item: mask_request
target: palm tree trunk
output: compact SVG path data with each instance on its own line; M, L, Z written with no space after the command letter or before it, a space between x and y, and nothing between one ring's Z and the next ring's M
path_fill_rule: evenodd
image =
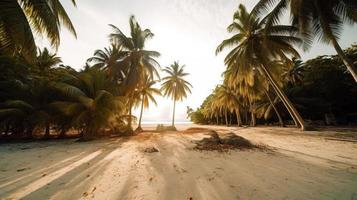
M264 92L268 99L270 103L278 118L280 126L284 127L285 126L281 116L276 107L270 96L265 88L263 88Z
M228 116L229 120L229 126L231 126L232 122L232 117L230 112Z
M172 123L172 127L176 126L174 124L175 118L175 114L176 100L175 96L176 98L176 96L175 94L174 101L173 110Z
M45 129L45 133L44 138L47 139L50 137L50 127L49 123L46 123Z
M59 138L65 138L66 136L66 129L65 128L61 128L59 136Z
M250 102L250 106L251 118L251 126L254 127L256 126L256 120L254 111L253 106L252 102L251 104Z
M237 110L236 113L237 122L237 126L242 126L242 120L241 115L239 110Z
M256 126L256 122L255 113L253 112L251 112L251 126L254 127Z
M227 127L228 125L228 121L227 114L227 110L225 110L225 121Z
M129 112L128 125L128 129L131 130L132 130L132 103L130 99L129 101Z
M260 66L261 67L266 75L269 81L280 98L286 107L293 118L294 119L298 122L298 124L303 131L307 129L306 128L305 123L303 119L300 115L298 111L296 110L294 106L277 84L270 73L267 69L264 64Z
M143 111L144 101L144 96L142 96L142 99L141 108L139 120L138 127L137 129L141 129L141 123Z
M334 47L338 55L345 65L355 81L356 83L357 81L357 70L355 66L353 66L352 62L347 57L338 43L335 37L332 37L331 40Z

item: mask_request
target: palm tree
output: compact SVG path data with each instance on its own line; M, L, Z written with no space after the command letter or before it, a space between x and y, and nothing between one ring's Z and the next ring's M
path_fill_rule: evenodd
M117 63L116 66L119 67L125 76L123 83L125 89L123 92L131 99L129 102L129 111L130 117L131 115L131 111L134 102L132 102L135 90L142 85L145 80L145 76L149 76L152 81L155 77L155 76L159 77L157 70L160 66L158 62L154 58L161 55L155 51L145 50L145 44L147 40L151 39L154 35L148 28L143 30L136 20L134 16L131 16L129 21L130 29L130 37L126 36L120 29L113 25L109 25L114 29L114 33L110 34L110 38L112 43L121 47L124 55ZM131 130L131 117L129 118L128 126Z
M269 10L274 4L275 6L267 17L267 22L268 28L279 22L279 18L281 17L283 12L289 10L292 21L292 25L298 27L301 34L309 45L315 36L316 37L324 42L328 44L332 44L341 59L357 83L357 69L348 58L338 43L338 40L342 29L342 25L346 22L350 24L357 22L357 1L351 0L260 0L254 9L254 13L261 13Z
M34 32L38 33L47 37L52 45L56 48L59 46L60 40L60 29L63 24L72 34L76 36L76 33L74 27L65 10L59 0L2 0L0 3L0 51L1 51L9 55L13 55L17 52L21 52L28 61L33 61L36 56L36 46L34 38ZM76 1L72 0L74 6Z
M269 81L272 87L282 101L294 120L298 122L300 127L304 130L306 129L304 121L293 105L279 86L274 76L269 69L273 60L289 60L289 56L299 57L299 53L295 50L294 45L303 43L301 40L293 35L296 35L298 30L292 26L278 25L274 25L265 30L265 27L268 18L258 19L253 13L249 14L243 5L239 5L239 10L234 15L234 21L228 28L228 32L238 32L230 38L223 41L217 48L216 53L220 52L224 49L228 47L234 46L233 50L229 52L225 59L226 65L231 68L237 68L243 71L248 71L257 68Z
M304 75L305 69L306 68L304 62L303 64L302 60L297 59L293 59L292 62L287 63L287 65L284 65L283 70L282 76L287 83L294 85L302 83Z
M161 80L165 81L162 84L161 91L163 91L164 96L167 96L172 98L174 102L173 103L173 112L172 123L172 127L174 127L176 101L181 101L185 98L187 97L187 93L191 93L190 86L192 89L192 85L183 78L188 75L190 74L184 72L184 65L182 66L179 65L178 61L176 61L168 67L162 70L168 74L168 75Z
M37 82L38 82L42 83L40 85L48 86L50 82L57 75L55 70L54 68L58 66L62 62L61 58L56 55L56 53L51 54L47 48L42 49L44 50L38 50L38 55L37 55L34 68L36 69L34 70L38 70L37 73L39 75ZM49 138L50 136L50 122L48 119L45 125L45 138ZM41 103L45 104L49 104L50 98L48 98ZM42 94L46 97L48 95Z
M93 67L94 67L107 71L109 76L114 77L120 81L124 80L124 73L123 75L124 68L120 68L123 67L117 63L125 56L126 52L123 52L121 48L117 45L113 44L108 48L104 48L104 50L100 50L100 49L95 51L93 57L90 58L86 61L89 63L93 63Z
M52 87L56 89L63 96L63 100L58 100L52 103L51 106L56 109L65 116L66 116L72 119L72 125L82 130L83 138L85 140L94 138L100 130L109 125L109 120L115 117L115 115L123 111L124 106L122 97L116 95L117 91L116 84L107 77L106 73L95 68L92 68L83 72L70 74L64 76L62 81L53 83Z
M161 95L161 93L159 89L153 87L157 82L158 81L153 81L148 77L146 77L145 82L139 89L140 98L141 102L140 113L138 126L136 130L136 132L140 132L142 131L141 124L142 116L144 108L148 108L149 107L149 103L150 101L157 105L157 103L154 97L154 95Z
M42 49L44 50L38 50L38 55L37 55L34 67L37 71L38 70L39 75L43 76L43 78L47 78L52 75L51 72L52 69L62 63L62 62L61 58L56 55L56 53L51 54L47 48Z

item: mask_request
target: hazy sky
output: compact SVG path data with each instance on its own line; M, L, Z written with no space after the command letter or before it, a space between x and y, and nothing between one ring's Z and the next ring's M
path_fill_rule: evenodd
M163 68L169 65L176 60L186 65L186 71L191 74L186 78L193 84L192 94L185 101L178 103L176 117L177 121L186 121L186 105L195 108L199 106L205 98L221 80L221 74L224 69L223 59L224 54L215 57L215 49L220 42L230 36L226 31L227 25L231 22L233 13L241 2L250 10L258 0L99 0L77 0L77 8L73 7L69 0L61 0L74 24L78 35L77 40L64 29L61 35L61 45L57 54L62 57L64 63L78 69L84 66L86 59L93 55L94 49L101 49L109 45L108 34L112 32L107 24L114 24L127 34L129 34L128 20L130 15L134 15L143 28L149 28L156 35L147 44L146 49L159 51L162 55L157 59ZM152 106L144 112L144 121L170 121L172 114L172 101L168 99L158 98L158 107ZM346 27L339 42L343 48L357 41L357 26L351 27ZM333 48L325 45L317 44L308 52L301 52L304 60L318 55L335 53ZM45 45L44 41L38 40L39 45Z

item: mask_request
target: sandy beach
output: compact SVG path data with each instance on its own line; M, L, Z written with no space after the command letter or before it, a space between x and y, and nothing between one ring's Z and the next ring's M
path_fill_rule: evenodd
M0 144L0 199L129 199L145 199L149 200L158 199L228 199L357 199L357 143L345 141L330 140L327 136L334 135L334 131L321 132L317 131L303 133L296 129L271 127L243 128L216 126L198 126L202 129L183 131L196 125L179 126L179 132L162 132L148 131L133 137L104 139L88 142L77 142L73 139ZM233 150L226 153L192 150L195 145L194 141L206 137L206 129L214 129L220 134L233 132L248 139L253 143L267 146L270 150L265 151L259 150ZM148 153L143 150L149 147L155 147L159 152Z

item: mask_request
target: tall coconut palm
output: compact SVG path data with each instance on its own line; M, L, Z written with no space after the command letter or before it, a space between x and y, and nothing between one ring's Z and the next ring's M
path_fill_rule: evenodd
M34 38L34 34L35 32L48 38L51 44L56 48L59 46L60 40L60 30L61 26L65 26L72 34L76 36L76 33L74 27L65 10L59 0L2 0L0 3L0 51L7 53L8 55L12 55L17 52L21 52L28 61L33 61L36 56L36 46ZM75 1L71 2L75 5Z
M159 77L157 70L160 66L158 62L153 58L159 57L160 53L156 51L145 50L145 43L155 35L148 29L143 30L137 21L136 21L134 16L131 16L129 20L130 30L130 37L126 36L119 28L113 25L109 25L113 28L114 33L110 34L110 38L112 43L121 47L124 55L122 59L118 63L117 61L117 66L124 70L125 77L123 85L125 85L125 89L124 93L128 96L133 96L135 91L144 81L146 76L148 76L153 80L155 76ZM134 102L129 101L129 112L131 116L131 111ZM131 117L129 117L128 127L131 129ZM130 97L129 99L135 99Z
M152 87L158 82L152 80L148 77L146 77L144 84L140 86L140 87L138 91L140 96L141 104L140 109L140 113L138 125L136 132L140 132L142 131L141 124L143 112L144 109L149 107L149 103L150 101L157 105L157 103L154 97L154 95L161 95L161 93L159 89Z
M314 37L315 37L324 42L333 45L343 63L344 63L356 82L357 82L357 69L344 53L338 42L339 37L341 33L343 24L346 22L350 24L357 22L357 1L351 0L260 0L254 9L254 13L260 13L268 11L273 8L267 18L267 23L269 27L279 22L279 18L283 15L284 11L289 11L292 21L292 25L298 27L300 32L307 42L310 44Z
M299 53L295 50L294 45L301 45L302 41L295 36L298 31L295 27L283 25L274 25L266 29L267 18L259 19L253 14L248 13L243 5L239 5L239 8L234 15L234 21L228 28L228 32L237 32L232 37L223 41L217 48L216 53L220 52L224 49L233 46L233 50L229 52L225 59L225 63L228 67L235 68L246 71L253 68L258 68L264 75L270 83L272 87L284 104L294 120L299 122L299 125L304 131L306 127L304 121L296 109L279 86L270 70L272 61L279 60L289 60L289 56L299 57Z
M188 93L192 93L191 92L190 88L192 88L192 86L189 82L184 79L189 73L184 72L184 65L182 66L179 65L178 61L176 61L168 67L162 70L168 74L168 75L161 80L165 81L162 84L161 91L163 91L164 96L172 97L173 101L173 110L172 125L174 128L175 115L176 101L181 101L185 98L186 98Z

